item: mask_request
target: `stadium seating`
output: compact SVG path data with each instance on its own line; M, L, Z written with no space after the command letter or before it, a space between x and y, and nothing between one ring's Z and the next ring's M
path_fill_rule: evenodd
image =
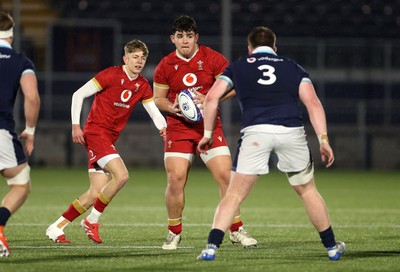
M270 26L281 36L343 37L368 37L372 38L397 37L400 26L400 0L341 0L335 1L313 0L308 1L296 0L260 0L256 1L240 0L232 0L231 7L232 11L233 35L246 35L250 27L261 24ZM171 1L149 0L139 1L121 0L117 1L109 0L81 0L59 1L52 0L54 8L58 10L63 17L78 18L99 18L118 19L122 24L124 33L139 34L154 34L165 33L170 25L173 18L181 14L189 14L195 17L199 23L199 31L204 35L219 35L221 31L221 1L209 0L196 1L192 0L187 1L177 0Z
M400 44L395 42L400 32L400 0L339 0L335 1L313 0L306 1L298 0L231 0L232 18L232 33L233 39L232 60L247 53L244 38L250 29L257 25L265 25L271 27L278 36L278 52L294 59L311 71L316 87L325 106L328 119L331 123L348 124L356 122L360 117L362 106L359 102L366 102L367 112L366 118L369 123L377 125L387 122L399 124L400 120L398 108L386 106L388 99L400 100L398 81L387 83L382 80L369 81L370 71L384 67L400 68ZM124 38L139 37L145 39L151 53L145 72L149 71L148 77L151 82L152 71L159 59L173 49L167 36L174 18L182 14L192 15L198 23L198 30L202 38L202 42L217 50L221 50L221 12L223 8L221 0L175 0L167 1L145 0L141 1L121 0L80 0L60 1L50 0L54 8L58 10L61 18L112 19L120 22ZM76 82L58 82L54 86L61 91L75 89ZM343 77L341 71L356 71L362 78ZM139 110L135 120L146 120L147 116L144 110ZM393 41L392 49L388 51L382 42L384 39ZM236 123L240 118L239 111L232 111L232 118ZM323 54L319 44L310 40L320 41L324 39ZM325 76L328 69L333 77ZM303 44L304 38L309 40ZM388 52L392 55L385 56ZM66 107L61 112L67 111Z

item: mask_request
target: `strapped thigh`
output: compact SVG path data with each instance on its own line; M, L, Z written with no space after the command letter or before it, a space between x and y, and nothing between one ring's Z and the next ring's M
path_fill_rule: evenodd
M305 169L301 171L297 172L290 172L286 173L286 174L291 185L293 186L306 184L307 183L313 179L314 169L314 164L313 162L309 162L309 163Z
M217 156L225 155L230 156L231 156L228 146L218 146L220 147L213 148L207 151L207 154L200 154L201 159L202 159L205 164L211 159Z
M7 184L10 185L23 185L28 183L30 179L30 166L28 165L26 165L17 175L11 178L7 178Z

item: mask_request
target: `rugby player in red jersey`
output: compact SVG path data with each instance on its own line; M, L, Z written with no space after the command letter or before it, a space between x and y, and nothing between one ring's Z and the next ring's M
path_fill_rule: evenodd
M64 235L64 228L71 222L93 206L90 214L81 221L81 225L89 239L97 243L103 242L98 233L99 218L112 199L126 183L129 177L128 170L114 145L126 125L135 105L141 102L159 131L161 136L165 138L166 123L165 119L154 103L152 90L147 80L140 74L145 65L149 52L146 44L139 40L132 40L125 45L123 60L125 65L110 67L100 72L73 94L71 110L72 124L72 134L73 142L85 146L89 157L88 163L90 186L88 190L72 202L65 212L52 224L46 229L46 235L56 243L71 243ZM94 100L83 130L80 125L80 118L82 106L84 99L95 94Z
M164 160L168 183L166 189L165 198L168 215L168 235L162 247L166 250L172 250L176 249L181 239L182 225L182 217L185 201L184 191L192 161L196 153L197 144L203 138L203 122L191 123L184 118L180 112L176 98L180 91L189 89L196 94L196 104L203 102L205 96L217 78L229 64L225 57L208 47L197 44L199 37L195 20L191 16L183 15L176 19L172 27L170 39L177 49L163 58L156 68L154 76L154 96L157 107L167 113L167 130L164 151ZM217 124L214 131L214 143L207 155L201 154L201 158L219 185L220 197L224 196L229 183L231 167L232 165L230 152L223 132L221 123L218 116ZM233 243L239 243L246 247L255 246L258 242L247 234L245 228L244 230L239 209L230 228L231 233L230 238ZM208 196L204 196L205 202Z

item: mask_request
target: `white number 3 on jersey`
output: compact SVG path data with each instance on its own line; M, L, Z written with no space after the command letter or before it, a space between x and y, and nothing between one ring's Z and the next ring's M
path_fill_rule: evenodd
M264 79L262 78L258 79L257 83L264 85L269 85L273 84L276 80L277 79L275 73L274 75L275 69L275 68L269 65L262 65L257 68L264 73L262 73L263 77L265 77L269 79Z

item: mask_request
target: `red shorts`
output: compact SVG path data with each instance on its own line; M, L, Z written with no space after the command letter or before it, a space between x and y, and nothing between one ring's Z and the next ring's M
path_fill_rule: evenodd
M197 146L200 141L203 137L203 125L195 128L191 128L176 126L171 127L167 126L166 137L164 147L164 152L174 152L196 154L197 152ZM217 125L214 131L213 136L214 141L213 142L212 148L223 146L228 146L227 142L222 129L222 125Z
M88 169L101 169L97 163L98 160L108 155L113 154L118 154L118 152L114 145L115 141L118 139L118 135L102 131L98 133L89 133L85 132L85 139L86 145L85 145L89 159L88 164Z

